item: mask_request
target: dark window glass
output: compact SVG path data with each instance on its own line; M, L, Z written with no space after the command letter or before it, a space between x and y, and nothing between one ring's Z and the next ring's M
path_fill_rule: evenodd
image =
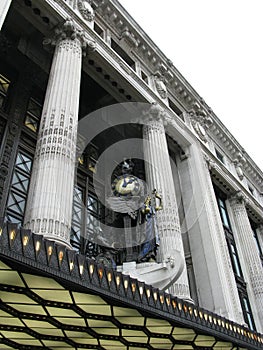
M247 297L243 295L241 295L241 303L243 311L245 321L250 329L255 331L256 329L253 317L252 312L249 301Z
M24 122L25 126L35 133L37 133L39 128L39 126L42 110L42 105L32 98L30 98L27 109L26 116Z
M74 248L78 250L80 249L81 243L81 234L84 235L82 231L84 210L83 206L84 190L77 186L76 185L74 189L73 202L72 220L71 231L71 243L73 247Z
M89 195L87 201L87 232L89 236L91 234L94 233L98 228L99 230L100 224L99 225L101 213L100 207L100 204L97 198L91 195Z
M94 30L97 34L103 38L103 35L104 33L101 27L99 27L95 22L94 25Z
M235 243L231 243L230 245L232 261L233 263L233 269L235 273L238 277L242 277L242 274L240 265L237 253L236 248L234 244Z
M85 189L75 185L74 191L73 204L72 218L71 237L71 243L74 248L84 253L85 245L91 236L92 238L100 224L101 212L101 207L99 202L95 195L89 194L85 200Z
M246 284L242 272L241 266L239 260L235 242L230 223L229 219L225 200L225 196L219 189L215 187L215 192L222 221L224 227L225 235L227 243L232 264L233 271L235 276L236 283L242 308L244 319L250 329L255 330L255 326L252 312L250 306L248 297L246 289Z
M231 227L229 219L227 212L227 209L225 200L219 197L218 199L218 203L221 217L223 223L227 228L231 230Z
M141 72L141 76L143 81L148 84L148 77L142 70Z
M112 39L111 42L111 46L114 51L134 70L135 70L135 63L125 51Z
M2 108L4 107L4 103L8 92L8 87L9 89L10 82L7 78L0 74L0 108Z
M182 111L178 108L174 102L169 98L168 97L168 102L169 106L176 114L178 116L183 120L184 120Z
M80 165L94 173L96 172L96 167L98 156L98 148L94 145L91 143L90 143L83 154L79 158L78 160Z
M29 185L31 173L32 165L32 156L25 153L19 150L16 160L13 174L11 183L10 190L7 202L6 217L7 220L16 223L22 224L24 216L26 205L27 196Z
M216 156L223 164L224 162L224 158L222 154L216 149L215 152L216 152Z

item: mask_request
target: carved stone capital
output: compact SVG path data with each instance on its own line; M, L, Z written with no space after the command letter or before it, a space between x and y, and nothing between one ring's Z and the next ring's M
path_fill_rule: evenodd
M211 170L216 168L217 166L215 162L216 161L214 161L206 154L204 154L204 159L206 163L208 169Z
M146 117L150 122L151 120L158 121L156 120L163 122L165 125L166 123L166 113L157 102L153 102L148 109L143 112L144 117Z
M53 37L44 39L43 44L48 47L54 47L56 46L67 39L73 42L78 42L80 45L82 49L82 53L85 57L87 51L91 51L95 50L96 46L96 42L87 38L84 32L78 28L77 27L75 23L69 17L63 24L59 26L55 29Z
M230 203L234 205L235 204L243 204L245 205L249 203L249 200L245 194L240 191L236 191L238 192L233 193L229 198Z
M94 10L93 9L91 5L92 1L90 0L78 0L78 9L84 19L90 22L94 20L95 16Z
M143 123L145 126L144 128L145 132L150 129L153 130L157 131L161 133L165 133L164 125L168 124L167 123L167 120L165 111L155 102L153 102L149 108L147 110L143 111Z

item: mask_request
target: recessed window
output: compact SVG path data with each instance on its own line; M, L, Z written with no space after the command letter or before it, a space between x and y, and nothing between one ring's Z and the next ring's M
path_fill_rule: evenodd
M104 38L104 32L102 28L95 23L94 24L94 30L100 37Z
M215 150L216 156L222 163L226 163L224 161L224 156L216 149Z
M223 198L218 198L218 202L219 208L220 213L222 222L224 225L226 227L231 230L231 227L227 211L225 200L221 199Z
M226 197L224 193L215 187L215 192L217 200L222 221L224 226L225 236L228 248L233 270L238 291L243 313L244 319L250 329L255 330L255 324L253 319L253 315L251 310L247 293L246 288L246 284L243 275L242 270L239 259L235 241L233 233L231 228L227 211L226 202L225 204Z
M73 196L72 220L71 227L71 236L70 234L71 243L72 247L78 251L80 249L81 243L81 237L82 230L83 217L84 213L83 210L83 206L84 190L77 186L75 186Z
M174 111L177 116L178 116L183 120L184 120L182 111L178 108L174 102L169 98L168 99L168 103L170 108Z
M142 70L141 73L141 77L143 81L147 84L148 84L148 77Z
M0 74L0 108L3 108L4 106L4 104L7 94L10 83L10 82L7 78Z
M240 265L236 249L235 245L232 241L230 245L230 250L232 261L234 273L239 277L242 277L242 274Z
M255 324L253 319L253 315L251 309L249 301L247 297L241 295L240 298L243 311L243 313L245 321L250 329L255 331L256 329Z
M111 46L114 51L130 66L134 71L135 69L135 63L125 51L112 39L111 40Z
M94 232L99 228L101 216L101 206L99 201L96 196L90 193L87 194L87 189L77 185L74 189L72 217L71 234L70 238L72 247L76 250L86 254L91 257L94 252L96 245L93 238L94 236Z
M38 131L40 121L42 110L42 105L32 98L30 98L27 109L26 116L24 122L25 126L35 133L39 132Z
M18 223L22 224L24 216L29 185L31 174L33 158L32 156L20 151L19 151L17 155L16 161L13 174L9 195L7 202L6 219L11 222Z

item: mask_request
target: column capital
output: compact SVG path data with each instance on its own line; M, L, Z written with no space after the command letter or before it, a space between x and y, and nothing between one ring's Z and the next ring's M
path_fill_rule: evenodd
M228 197L229 200L231 204L243 204L245 205L249 203L249 199L247 197L244 193L241 192L243 191L237 191L235 192Z
M213 169L217 169L217 165L215 161L210 157L206 154L203 154L203 155L205 162L206 165L209 171L211 171Z
M152 102L150 106L150 107L143 111L143 114L146 120L150 122L152 121L157 122L157 121L163 123L161 124L166 125L168 121L168 117L166 111L156 102Z
M59 26L55 28L53 36L49 38L45 38L43 42L43 45L51 47L54 47L61 42L67 39L74 41L78 41L81 45L83 57L84 56L86 55L88 51L94 51L96 47L96 43L92 40L87 37L84 31L80 30L76 25L76 24L71 18L67 18L64 23L60 24Z

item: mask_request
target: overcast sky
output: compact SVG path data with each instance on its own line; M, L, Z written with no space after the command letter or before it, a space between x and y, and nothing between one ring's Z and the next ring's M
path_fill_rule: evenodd
M118 0L134 18L142 28L159 47L186 79L213 110L217 116L225 125L245 150L262 170L263 164L262 130L263 126L263 48L263 0Z

